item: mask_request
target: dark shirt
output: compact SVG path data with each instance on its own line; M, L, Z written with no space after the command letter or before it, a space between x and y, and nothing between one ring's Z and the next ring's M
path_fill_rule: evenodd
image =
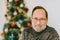
M44 30L40 32L36 32L32 27L28 28L27 28L23 31L21 35L20 40L59 40L59 38L58 34L54 28L47 26L45 30L44 28Z

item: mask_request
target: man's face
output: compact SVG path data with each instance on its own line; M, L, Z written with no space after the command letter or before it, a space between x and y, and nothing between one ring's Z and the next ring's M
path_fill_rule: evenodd
M39 32L43 30L45 27L46 29L46 25L48 20L47 20L45 11L42 9L37 9L33 12L32 21L32 26L35 31Z

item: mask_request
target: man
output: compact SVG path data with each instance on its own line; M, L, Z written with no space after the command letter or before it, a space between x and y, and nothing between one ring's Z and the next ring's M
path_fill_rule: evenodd
M22 38L19 40L59 40L59 37L55 29L51 27L50 28L47 24L48 20L48 14L46 10L42 7L41 6L37 6L33 9L32 14L32 22L31 20L32 26L30 28L26 28L22 33L20 38Z

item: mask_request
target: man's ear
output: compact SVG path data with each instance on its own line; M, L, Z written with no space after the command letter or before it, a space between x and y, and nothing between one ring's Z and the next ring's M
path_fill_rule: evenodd
M47 22L48 24L48 19L46 20Z

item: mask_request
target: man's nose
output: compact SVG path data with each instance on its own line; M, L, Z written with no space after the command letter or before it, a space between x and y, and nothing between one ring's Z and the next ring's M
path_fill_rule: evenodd
M38 19L37 24L40 24L42 22L39 20Z

